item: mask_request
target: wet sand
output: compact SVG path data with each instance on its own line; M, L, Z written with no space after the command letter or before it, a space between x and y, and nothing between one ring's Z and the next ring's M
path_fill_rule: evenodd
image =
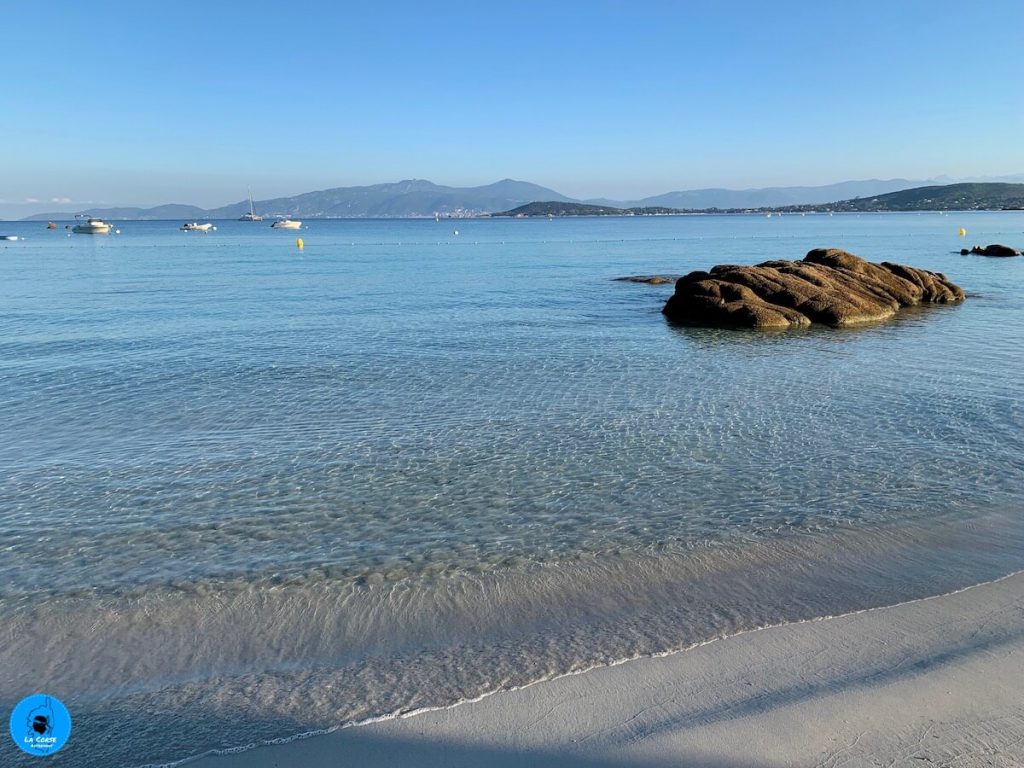
M775 627L725 638L663 657L636 660L496 694L444 710L425 712L229 755L211 756L187 764L207 768L306 766L415 766L419 768L467 766L600 768L614 766L706 766L710 768L780 768L784 766L1003 766L1024 766L1024 572L951 594L843 616Z

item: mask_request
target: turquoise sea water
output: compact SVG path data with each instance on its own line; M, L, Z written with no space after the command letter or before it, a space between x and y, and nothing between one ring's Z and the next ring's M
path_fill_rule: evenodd
M742 629L947 591L1022 568L1024 260L959 256L964 243L1024 243L1024 213L1003 213L620 218L567 220L313 221L301 233L272 231L265 225L221 221L210 234L179 233L176 222L127 222L118 236L70 236L35 222L0 225L25 240L0 245L0 398L0 704L45 689L68 704L77 729L56 762L66 766L154 764L454 701L639 654L662 652ZM672 287L620 283L611 278L801 256L822 245L944 272L970 294L963 306L916 309L883 326L770 333L672 327L659 312Z

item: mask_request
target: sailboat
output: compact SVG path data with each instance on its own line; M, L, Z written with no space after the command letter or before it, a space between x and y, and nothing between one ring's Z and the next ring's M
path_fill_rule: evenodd
M245 213L238 219L239 221L258 222L262 221L263 217L254 213L253 199L251 193L251 189L247 187L249 203L249 211Z

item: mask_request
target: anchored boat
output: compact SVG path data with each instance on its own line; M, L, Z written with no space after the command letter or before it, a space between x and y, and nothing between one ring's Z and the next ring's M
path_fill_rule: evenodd
M263 216L255 214L254 210L252 194L251 193L251 189L247 188L249 203L249 211L245 213L238 219L239 221L258 222L263 221Z
M80 221L72 228L72 232L80 234L109 234L111 229L111 225L98 218L93 217L75 216Z

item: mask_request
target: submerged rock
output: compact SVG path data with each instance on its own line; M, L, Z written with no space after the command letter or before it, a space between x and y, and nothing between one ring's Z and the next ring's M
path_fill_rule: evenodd
M986 256L1003 257L1020 256L1021 252L1009 246L998 244L990 244L984 247L977 245L973 246L970 250L966 249L961 249L961 255L973 254Z
M638 283L645 283L655 285L671 283L678 280L678 276L656 275L636 275L614 278L614 280Z
M888 262L872 263L839 249L813 249L800 261L770 261L754 266L718 265L708 272L696 271L680 278L663 311L669 320L709 326L732 326L762 328L782 328L820 324L836 327L880 321L892 317L900 308L925 303L958 303L964 301L965 293L942 274Z

